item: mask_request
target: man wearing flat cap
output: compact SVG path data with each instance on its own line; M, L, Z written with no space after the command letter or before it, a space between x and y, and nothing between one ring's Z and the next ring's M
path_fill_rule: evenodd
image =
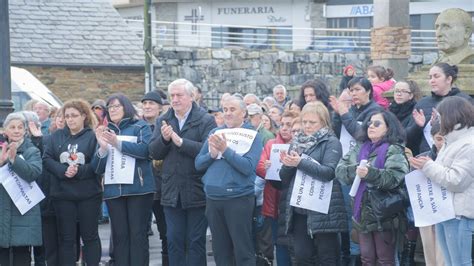
M262 118L263 111L261 107L258 105L254 103L251 104L247 106L248 120L261 136L262 137L263 145L265 145L268 140L275 138L275 135L271 132L263 127Z

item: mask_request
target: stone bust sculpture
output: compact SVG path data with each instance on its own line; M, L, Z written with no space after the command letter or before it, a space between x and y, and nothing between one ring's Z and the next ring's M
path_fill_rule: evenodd
M464 10L457 8L449 8L440 13L435 23L436 35L439 50L439 57L437 62L445 62L451 64L474 64L474 50L469 47L468 43L473 31L473 24L470 15Z

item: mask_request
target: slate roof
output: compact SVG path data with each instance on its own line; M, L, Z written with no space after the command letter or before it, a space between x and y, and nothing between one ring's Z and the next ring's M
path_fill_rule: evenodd
M110 0L9 0L11 62L15 64L83 66L118 66L127 67L144 65L144 55L142 39L135 34L127 25L119 14L113 7Z

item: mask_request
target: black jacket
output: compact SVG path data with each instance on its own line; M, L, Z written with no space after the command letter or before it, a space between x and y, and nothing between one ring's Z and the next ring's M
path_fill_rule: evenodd
M205 206L205 196L201 179L205 172L198 172L195 167L194 161L207 137L209 133L216 125L214 118L208 114L194 103L191 110L181 131L179 128L178 121L172 108L166 113L158 118L155 127L149 147L150 155L154 160L163 160L161 195L161 204L165 206L177 207L179 200L182 208L200 207ZM183 140L182 147L177 147L172 141L166 142L161 135L161 129L162 121L166 121Z
M333 114L333 119L332 119L334 131L338 138L340 137L341 128L343 124L351 135L351 136L356 137L359 131L362 127L361 123L372 113L376 111L380 111L383 110L381 106L376 103L371 99L367 104L358 108L354 105L348 110L350 111L341 116L336 113Z
M291 194L294 186L294 179L297 169L301 170L318 179L327 182L333 180L333 185L331 198L328 215L312 211L306 211L307 215L307 229L309 236L318 233L326 233L343 232L348 230L348 221L340 183L335 177L335 169L342 155L342 147L338 139L331 133L329 133L323 137L312 147L305 153L320 163L320 165L310 162L306 160L302 160L296 168L283 166L279 172L283 187L289 186L286 202L286 219L287 231L292 231L292 221L293 213L295 208L290 205Z
M63 129L58 130L51 135L51 141L46 142L44 149L43 162L45 169L51 173L50 196L53 198L69 200L83 200L97 195L102 193L101 180L100 175L95 173L96 162L92 163L96 149L97 143L95 135L92 129L88 127L84 128L82 131L75 135L71 135L70 130L66 127ZM65 173L69 165L67 162L61 162L61 157L68 157L74 159L74 155L70 156L70 151L76 146L76 154L78 158L84 157L84 163L79 163L78 172L73 178L66 177Z
M41 216L54 216L55 214L54 208L52 202L50 195L50 188L51 178L53 178L52 174L47 170L45 166L43 166L42 173L37 179L37 183L40 188L45 196L45 198L40 202L41 212ZM51 135L47 135L38 137L31 136L31 140L34 145L40 150L42 157L44 153L44 147L47 143L51 142Z
M432 109L436 107L444 98L451 96L457 96L462 97L467 99L473 103L471 98L466 94L462 92L457 88L453 87L449 93L445 96L441 96L431 93L431 96L425 96L415 105L415 109L419 110L423 110L426 119L425 126L431 120ZM424 127L420 127L414 123L406 129L407 138L414 140L414 144L419 148L418 152L422 153L430 150L430 146L426 141L424 137L423 132ZM414 156L415 155L419 154L414 152Z

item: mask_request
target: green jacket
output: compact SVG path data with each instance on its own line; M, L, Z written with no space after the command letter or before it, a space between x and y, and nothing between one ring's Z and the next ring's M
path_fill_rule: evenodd
M275 134L274 134L270 131L266 129L262 126L258 129L258 133L262 136L262 143L264 147L268 140L273 139L275 138Z
M390 145L387 152L384 169L379 169L369 166L369 172L365 179L368 185L376 189L389 190L396 188L403 184L405 175L409 172L409 165L404 153L404 147L399 145ZM357 144L354 148L349 151L340 161L336 169L336 177L342 182L349 185L353 183L356 173L356 169L358 165L357 158L362 144ZM371 210L370 202L368 200L368 193L366 189L362 199L361 217L359 223L353 219L353 224L354 228L363 233L377 231L377 221ZM392 219L381 222L385 231L394 228L398 228L399 219ZM369 155L369 164L373 164L377 156L373 153Z
M0 248L6 248L16 246L37 246L42 245L42 238L40 208L39 203L22 216L10 198L3 186L0 185ZM29 138L25 138L24 142L20 146L17 151L17 155L13 164L10 164L11 169L20 177L27 182L33 182L40 176L42 169L42 161L40 151L31 142Z

